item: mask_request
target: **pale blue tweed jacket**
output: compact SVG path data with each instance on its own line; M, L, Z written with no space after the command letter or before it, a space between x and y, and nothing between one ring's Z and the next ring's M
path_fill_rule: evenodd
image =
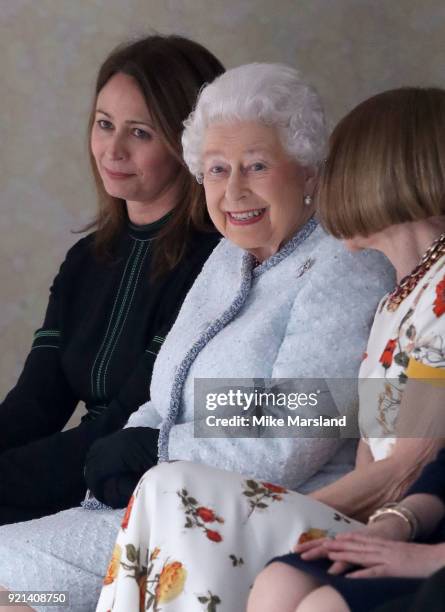
M353 445L337 439L299 438L270 438L262 439L228 438L194 438L194 378L356 378L378 301L394 282L394 275L388 260L376 252L348 253L340 242L327 235L315 221L311 221L273 257L254 269L252 256L225 239L214 250L186 298L175 323L162 346L154 367L151 386L151 399L130 417L127 427L148 426L160 429L159 449L161 461L179 459L198 462L263 479L305 492L338 478L352 467ZM340 412L351 414L357 409L355 391L345 395L344 402L350 404L339 408Z

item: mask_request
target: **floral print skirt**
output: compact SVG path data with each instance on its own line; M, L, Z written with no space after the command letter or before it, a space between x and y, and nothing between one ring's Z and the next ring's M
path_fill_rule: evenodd
M250 589L257 575L272 557L289 552L297 542L345 531L358 524L328 507L308 497L286 489L281 486L200 464L178 461L161 464L147 472L139 482L127 508L110 561L96 611L135 612L146 610L161 612L240 612L245 609Z

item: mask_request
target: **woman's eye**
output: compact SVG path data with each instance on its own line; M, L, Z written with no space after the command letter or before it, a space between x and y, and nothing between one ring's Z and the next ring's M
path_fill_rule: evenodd
M112 128L112 124L110 121L103 119L99 119L98 121L97 119L97 124L100 128L104 130L108 130Z
M151 134L148 132L140 128L134 128L133 133L137 138L143 139L147 139L151 138Z
M209 174L214 175L218 175L222 173L223 173L224 169L222 166L216 165L209 168Z
M254 171L255 172L257 172L265 169L266 165L261 162L256 162L250 166L250 169Z

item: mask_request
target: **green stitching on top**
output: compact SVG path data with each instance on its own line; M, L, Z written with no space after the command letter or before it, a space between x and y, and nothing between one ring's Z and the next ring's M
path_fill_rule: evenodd
M35 339L48 336L49 337L60 337L61 333L60 330L40 330L36 332L35 331L34 338Z
M140 262L138 262L138 268L136 276L127 305L126 306L126 311L119 329L117 331L114 341L113 346L110 345L110 350L107 362L103 376L103 393L105 397L106 392L106 388L105 386L108 369L112 356L116 347L121 334L126 322L128 314L130 311L133 300L139 280L141 274L143 263L147 254L148 250L148 244L146 245L144 244L141 250L140 256L141 254ZM122 312L124 309L124 303L122 306Z
M37 348L53 348L58 349L61 347L54 345L36 345L31 347L31 350L33 350Z
M127 283L123 299L120 306L115 322L113 329L110 336L107 341L104 351L102 359L98 369L96 381L97 386L98 396L99 397L104 397L103 395L101 396L100 387L100 377L102 373L104 366L107 353L110 349L110 347L115 335L117 327L120 321L122 314L123 308L127 299L128 293L132 283L135 271L136 265L138 261L140 254L140 245L138 245L138 250L135 257L131 270L129 279Z
M141 272L143 263L148 251L149 243L135 241L123 273L103 341L95 359L91 373L91 378L92 392L97 398L105 399L106 391L106 378L109 364L124 326L131 307Z
M107 339L108 333L110 329L113 319L115 311L127 272L129 266L133 256L136 246L134 242L133 247L124 269L119 286L115 299L106 332L105 333L104 338L97 354L91 370L91 388L93 396L95 395L94 388L94 371L98 360L101 354Z

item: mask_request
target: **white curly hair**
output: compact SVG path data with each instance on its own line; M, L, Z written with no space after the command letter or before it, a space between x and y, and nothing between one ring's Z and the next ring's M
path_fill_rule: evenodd
M271 63L251 63L228 70L202 89L199 96L194 110L184 123L185 128L182 137L183 155L190 172L200 181L203 172L202 155L202 147L206 128L211 124L235 121L257 121L277 127L285 150L298 162L305 166L317 166L325 157L327 145L327 128L323 109L320 98L315 89L303 81L299 71L285 64Z

